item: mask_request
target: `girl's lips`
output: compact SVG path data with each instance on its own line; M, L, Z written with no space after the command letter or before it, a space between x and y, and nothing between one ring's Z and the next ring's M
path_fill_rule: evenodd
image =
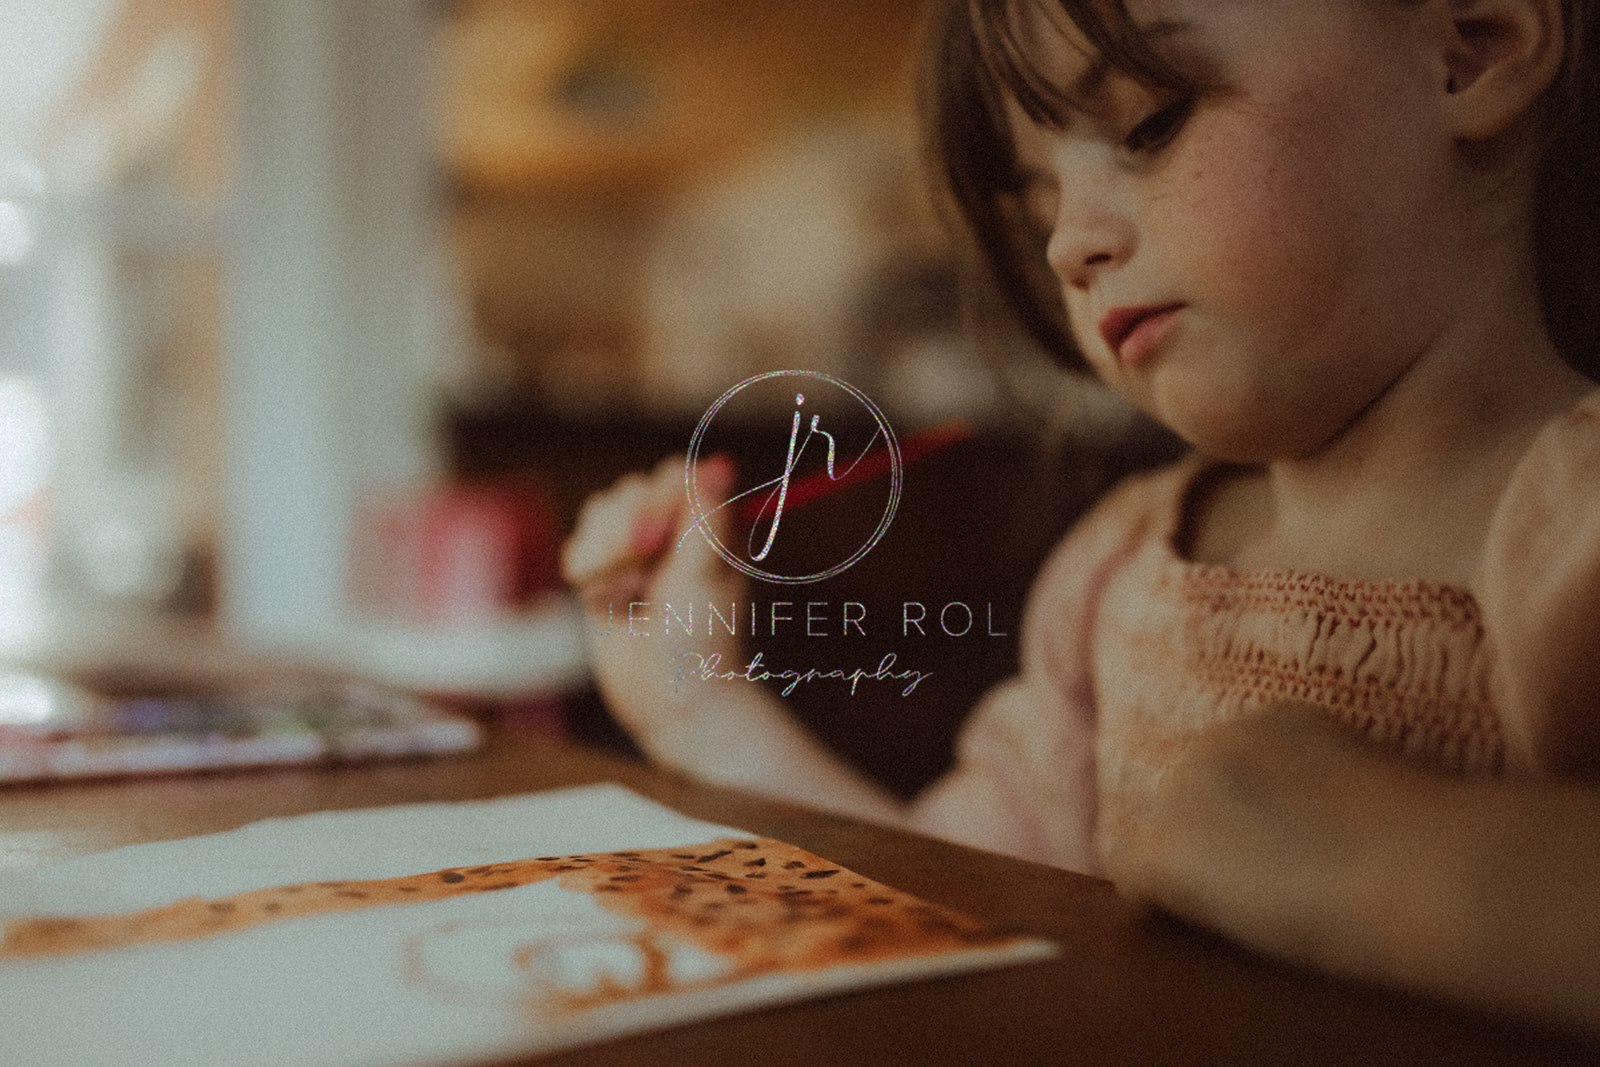
M1101 319L1099 329L1103 339L1124 365L1133 366L1143 361L1164 336L1183 304L1170 304L1160 306L1126 307L1114 308Z

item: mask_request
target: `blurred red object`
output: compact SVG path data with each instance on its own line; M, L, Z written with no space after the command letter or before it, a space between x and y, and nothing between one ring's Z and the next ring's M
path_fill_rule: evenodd
M559 585L557 524L548 496L533 484L449 485L374 495L360 505L355 519L349 568L349 603L358 614L377 621L417 625L480 623L512 614Z

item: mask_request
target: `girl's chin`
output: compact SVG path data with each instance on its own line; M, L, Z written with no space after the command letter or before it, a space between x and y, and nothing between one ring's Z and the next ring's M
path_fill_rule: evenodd
M1345 424L1340 415L1348 406L1341 397L1326 395L1281 380L1263 385L1249 361L1196 358L1200 354L1187 349L1168 352L1139 373L1113 379L1113 386L1143 412L1172 431L1202 453L1218 459L1245 464L1261 464L1296 459L1313 454L1339 435Z
M1199 452L1216 459L1242 464L1259 465L1298 459L1314 453L1338 432L1325 425L1326 413L1303 418L1285 417L1282 409L1273 413L1234 407L1201 411L1149 412Z

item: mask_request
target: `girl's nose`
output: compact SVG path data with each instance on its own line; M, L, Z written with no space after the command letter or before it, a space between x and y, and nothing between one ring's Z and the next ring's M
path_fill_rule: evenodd
M1064 180L1058 201L1054 225L1047 244L1046 256L1052 270L1065 286L1082 291L1088 290L1099 274L1123 263L1132 255L1136 241L1136 231L1126 212L1117 209L1103 189L1086 188L1082 183L1075 188Z

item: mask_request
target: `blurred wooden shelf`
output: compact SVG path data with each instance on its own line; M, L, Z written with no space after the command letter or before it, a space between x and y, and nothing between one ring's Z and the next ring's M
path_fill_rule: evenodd
M911 107L910 67L924 0L769 0L758 7L731 0L464 0L452 5L441 27L443 149L450 171L462 188L478 195L601 198L646 196L691 174L737 157L784 127L859 109Z

